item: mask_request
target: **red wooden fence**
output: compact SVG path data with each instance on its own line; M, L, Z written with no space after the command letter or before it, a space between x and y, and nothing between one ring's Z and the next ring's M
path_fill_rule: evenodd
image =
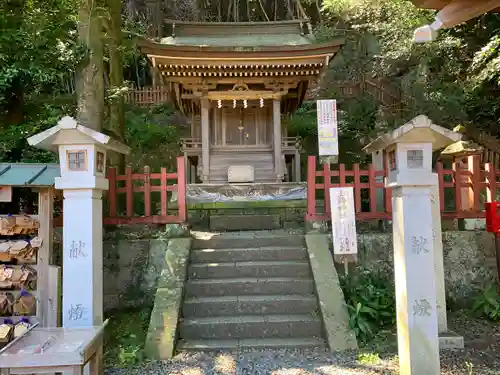
M108 168L107 175L109 182L109 189L103 198L104 212L103 223L108 225L127 224L157 224L184 223L187 219L185 166L183 157L177 157L177 172L167 172L166 168L161 168L160 172L151 172L149 166L144 167L143 173L133 173L131 167L127 167L124 175L118 175L115 168ZM63 223L62 215L54 218L54 227L61 227ZM169 203L169 193L177 193L176 202Z
M166 168L161 168L160 173L153 173L148 166L144 167L143 173L133 173L131 167L127 167L124 175L117 175L116 168L109 168L107 175L109 182L109 190L107 196L107 202L109 206L109 214L104 217L104 224L135 224L139 223L152 224L184 223L187 218L185 175L185 166L183 157L177 157L177 172L167 173ZM168 200L169 202L168 192L177 192L177 203L174 207L169 209ZM135 210L134 201L142 202L139 198L143 198L143 215L136 215ZM152 193L159 192L159 213L152 203ZM124 212L118 212L118 203L120 199L120 195L123 195L124 201ZM171 184L167 183L170 181L174 182Z
M344 164L340 164L337 170L330 169L330 165L325 164L317 171L317 161L315 156L308 156L307 194L307 209L306 220L311 221L330 220L330 205L329 188L334 187L354 187L355 212L358 220L391 219L392 215L391 198L391 189L385 188L383 179L388 175L388 169L376 171L371 164L365 170L361 170L359 164L354 164L351 170L346 170ZM472 158L467 170L461 169L458 163L453 163L452 169L444 169L443 163L437 163L435 169L438 176L441 211L444 218L484 218L484 202L495 200L496 190L500 185L496 180L500 173L496 171L491 163L484 164L482 169L478 158ZM379 188L383 193L383 210L377 210L377 192Z

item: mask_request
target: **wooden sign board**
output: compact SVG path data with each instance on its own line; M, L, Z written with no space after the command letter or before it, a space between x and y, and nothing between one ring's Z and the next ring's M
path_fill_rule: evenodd
M10 186L0 186L0 202L11 202L12 200L12 187Z
M319 156L336 156L339 154L338 145L337 115L337 109L336 100L317 100L317 115L318 137Z
M353 187L344 187L342 188L330 188L330 202L332 222L332 236L334 255L338 256L351 255L357 254L357 241Z

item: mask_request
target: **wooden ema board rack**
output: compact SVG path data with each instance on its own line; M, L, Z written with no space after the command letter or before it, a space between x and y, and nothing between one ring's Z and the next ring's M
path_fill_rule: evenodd
M103 334L107 321L102 326L83 328L46 328L36 327L4 348L0 352L0 367L2 375L17 374L42 374L69 373L75 375L83 375L84 366L88 363L90 375L99 375L103 373L102 357Z
M27 215L0 215L0 348L6 345L16 337L22 334L29 326L38 322L37 270L38 256L38 250L42 244L42 240L38 235L40 224L38 219Z

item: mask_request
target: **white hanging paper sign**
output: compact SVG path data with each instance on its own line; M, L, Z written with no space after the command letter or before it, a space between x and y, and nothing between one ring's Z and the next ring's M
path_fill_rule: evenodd
M339 154L338 145L337 113L336 100L317 100L317 115L318 137L319 156L336 156Z
M330 188L330 202L332 222L332 236L334 255L342 255L357 254L357 241L353 187L344 187L342 188Z

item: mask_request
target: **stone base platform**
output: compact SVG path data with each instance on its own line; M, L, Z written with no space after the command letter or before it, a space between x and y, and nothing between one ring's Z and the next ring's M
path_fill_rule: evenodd
M447 349L458 349L456 350L464 349L464 340L463 336L460 336L454 332L448 331L449 332L439 334L439 346L440 350Z
M192 229L199 230L222 231L296 229L304 227L304 219L307 211L306 186L301 184L293 183L272 184L268 183L259 183L257 184L238 184L218 185L206 184L188 185L187 194L188 221Z
M265 201L288 200L306 200L307 183L242 183L240 184L187 184L186 193L187 204L198 204L222 202L248 202Z

